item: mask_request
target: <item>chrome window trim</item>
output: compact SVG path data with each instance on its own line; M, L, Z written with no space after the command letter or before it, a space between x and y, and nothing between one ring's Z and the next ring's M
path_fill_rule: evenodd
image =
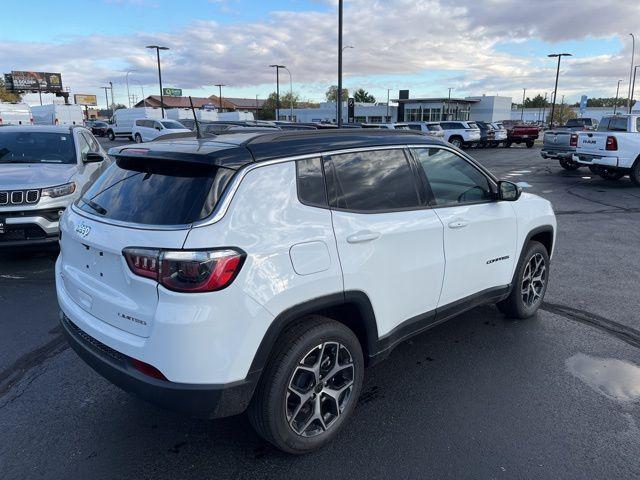
M147 225L106 219L79 209L74 201L70 209L78 215L100 223L141 230L159 230L164 231L185 230L213 225L221 220L227 212L235 194L246 175L253 170L264 167L322 156L378 150L417 148L427 148L432 147L445 148L455 153L459 152L440 143L424 143L413 145L402 144L338 149L278 158L245 165L238 170L231 180L213 212L207 217L192 223L175 225Z

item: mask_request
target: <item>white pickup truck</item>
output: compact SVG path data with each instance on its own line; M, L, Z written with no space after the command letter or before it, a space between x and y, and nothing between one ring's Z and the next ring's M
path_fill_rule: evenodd
M617 180L628 174L635 185L640 186L640 115L631 114L629 115L615 115L603 117L596 132L580 132L578 135L576 151L572 159L580 164L592 166L592 171L596 171L599 175L606 179Z

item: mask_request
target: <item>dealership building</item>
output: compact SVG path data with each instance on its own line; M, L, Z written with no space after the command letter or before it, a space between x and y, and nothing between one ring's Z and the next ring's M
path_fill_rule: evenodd
M363 123L381 123L419 121L468 120L480 120L490 122L510 119L512 98L504 96L476 96L461 98L450 98L446 97L410 98L408 90L403 90L397 99L392 100L396 105L383 103L356 103L354 107L354 122ZM335 122L337 115L336 102L324 102L317 108L305 108L293 109L293 121L302 122ZM280 107L280 120L291 120L290 110ZM343 122L348 122L348 114L347 103L343 102Z

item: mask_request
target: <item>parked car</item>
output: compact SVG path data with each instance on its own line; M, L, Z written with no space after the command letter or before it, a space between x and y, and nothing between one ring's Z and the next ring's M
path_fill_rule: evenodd
M480 130L481 137L479 143L478 141L478 146L483 148L488 147L495 146L495 131L492 125L483 121L476 121L475 123Z
M0 128L0 247L13 247L58 242L59 218L67 206L81 195L85 189L103 170L110 163L107 156L91 133L83 127L53 126L8 126Z
M438 122L406 122L409 129L422 132L423 133L440 139L444 139L444 131Z
M18 103L0 102L0 126L7 125L29 125L34 123L32 114L29 105L25 103Z
M543 136L543 146L541 150L541 156L546 159L557 159L561 167L567 170L577 170L581 165L572 159L575 153L578 138L578 134L568 129L555 129L546 131Z
M635 186L640 186L640 115L616 115L603 117L598 127L598 131L592 132L578 132L577 145L573 160L582 165L587 165L604 179L617 180L628 174Z
M507 137L507 130L501 122L493 122L491 124L494 129L494 146L498 146L506 141Z
M536 139L538 138L540 129L538 127L524 124L515 124L511 126L507 126L507 137L504 146L508 148L512 146L512 144L519 144L524 143L527 148L532 148Z
M137 143L150 142L164 135L170 134L191 132L191 130L187 128L182 124L177 121L164 119L160 120L140 119L136 119L132 130L132 134L135 142Z
M214 138L156 142L140 147L121 146L109 150L116 161L62 218L61 255L56 262L56 285L63 331L74 350L98 372L117 385L152 402L196 416L221 417L245 411L259 434L282 450L298 454L317 449L335 437L353 413L363 386L364 366L383 359L400 342L477 305L495 302L507 316L523 319L534 315L544 298L557 223L550 203L494 176L467 155L432 137L408 131L358 129L308 132L283 131L225 136L223 143Z
M377 123L375 124L367 124L370 125L374 125L381 129L402 130L409 130L409 125L406 123Z
M107 122L101 121L93 121L89 127L93 135L97 136L102 137L106 136L109 125Z
M461 148L465 148L477 145L481 138L480 130L475 122L465 121L444 121L439 123L444 132L444 139L456 147Z
M84 113L81 105L71 104L48 104L30 107L35 124L42 125L84 125Z

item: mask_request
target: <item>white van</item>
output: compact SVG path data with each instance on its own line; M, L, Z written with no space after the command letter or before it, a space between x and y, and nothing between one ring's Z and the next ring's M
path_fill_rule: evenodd
M253 113L249 112L235 111L230 112L222 112L217 114L218 120L221 121L253 121L254 119Z
M133 128L135 120L140 119L162 119L162 113L161 108L143 107L141 108L125 108L116 110L111 118L109 127L106 133L110 141L114 141L116 137L127 137L133 141Z
M24 103L16 103L0 102L0 125L26 125L33 124L33 119L31 110L28 104Z
M69 104L50 104L46 105L35 106L31 107L34 123L40 125L83 125L84 119L84 114L81 105Z

